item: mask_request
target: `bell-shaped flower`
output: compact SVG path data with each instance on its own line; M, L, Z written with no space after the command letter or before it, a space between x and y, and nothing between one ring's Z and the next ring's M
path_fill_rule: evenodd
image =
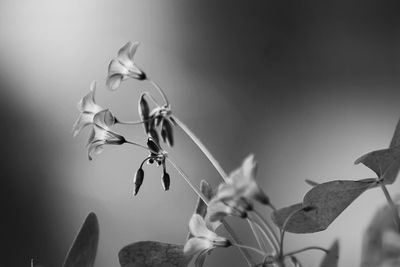
M98 112L94 117L93 122L93 126L88 142L88 154L89 160L92 160L92 155L101 153L104 145L120 145L128 141L124 137L112 131L109 127L115 121L114 117L108 109Z
M146 79L146 74L134 64L134 56L138 47L139 42L127 42L119 51L117 57L112 60L109 65L108 70L108 74L106 83L108 88L112 90L116 90L119 86L122 81L131 78L139 80L143 80Z
M218 189L217 198L222 201L236 201L242 198L250 200L254 199L255 200L263 204L268 205L270 204L269 198L259 186L255 180L255 177L257 169L257 165L254 159L254 155L249 155L243 162L241 167L231 173L226 181L226 183L221 185Z
M227 239L219 236L214 232L208 229L204 220L199 214L193 214L190 220L189 225L189 230L193 237L188 240L185 245L183 250L185 255L190 258L197 255L195 262L195 267L202 266L208 253L214 249L218 247L227 247L231 246L231 242Z
M77 106L78 110L81 112L78 118L75 123L74 123L72 132L74 137L78 135L79 133L84 127L89 125L93 123L93 121L95 114L102 110L103 110L103 108L96 104L95 100L96 82L97 81L93 81L90 86L90 92L80 100Z
M242 218L247 218L247 211L251 209L250 204L243 198L234 201L224 202L216 198L214 198L209 202L209 206L207 208L207 212L205 217L206 223L214 229L218 227L221 221L227 216L236 216Z

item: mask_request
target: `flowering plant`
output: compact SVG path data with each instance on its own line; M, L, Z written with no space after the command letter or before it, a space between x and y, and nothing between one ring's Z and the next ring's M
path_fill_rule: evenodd
M140 43L127 42L118 52L117 57L110 62L106 84L110 90L116 90L122 82L131 79L148 82L160 93L164 103L161 106L149 92L142 92L138 102L140 121L128 122L119 119L108 109L96 104L94 97L96 86L95 81L91 84L90 91L78 104L80 114L73 127L73 135L77 136L84 127L91 127L88 143L89 160L95 154L99 154L105 145L132 145L148 151L149 155L140 163L133 180L133 195L137 195L144 179L145 174L143 168L144 162L162 167L161 181L165 191L170 188L170 177L166 166L173 167L188 184L198 198L196 209L188 223L189 233L185 244L172 244L155 241L142 241L130 244L119 251L120 267L149 266L186 266L193 261L196 267L203 266L209 254L218 249L238 249L248 266L302 266L297 254L310 250L318 250L325 254L319 267L338 267L339 257L339 244L336 240L329 249L316 246L301 248L289 252L284 249L285 232L301 234L313 233L325 230L346 208L362 194L371 188L380 187L389 203L372 223L365 241L362 266L394 266L399 263L400 253L400 223L398 208L385 187L394 183L400 168L400 122L397 126L391 142L388 148L374 151L361 156L355 163L361 163L375 172L378 177L355 180L336 180L318 183L306 179L311 188L300 202L287 207L276 209L271 200L257 182L257 165L254 154L246 157L241 166L228 175L206 147L186 125L174 114L166 95L159 85L134 63L133 59ZM179 128L186 133L206 156L223 179L217 188L212 188L206 180L198 181L190 179L179 165L168 153L164 146L174 147L174 128ZM85 221L68 254L63 266L93 266L97 248L99 229L96 216L92 212ZM244 243L237 236L235 230L225 219L229 216L235 216L246 221L257 243L257 248ZM116 123L128 125L143 125L145 137L143 143L129 140L112 129ZM222 236L216 231L224 227L229 236ZM375 244L378 238L379 247ZM149 100L153 105L152 109Z

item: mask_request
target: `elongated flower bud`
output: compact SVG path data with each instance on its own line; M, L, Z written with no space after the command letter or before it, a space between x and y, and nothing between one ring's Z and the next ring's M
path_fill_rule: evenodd
M168 119L163 119L162 125L161 134L162 137L164 142L168 142L168 144L172 147L174 143L173 133L173 129L171 124Z
M159 146L157 144L153 139L154 138L149 137L147 141L147 145L149 149L150 149L152 153L158 153L160 150Z
M144 172L142 168L139 168L135 174L134 179L134 195L138 195L137 194L142 184L144 177Z
M170 184L170 177L168 173L167 172L163 172L162 177L162 185L165 191L169 190Z
M140 117L143 122L144 128L146 133L148 133L150 128L150 124L149 117L150 119L149 113L150 115L150 110L149 105L145 98L145 94L142 94L139 100L138 110L139 114Z

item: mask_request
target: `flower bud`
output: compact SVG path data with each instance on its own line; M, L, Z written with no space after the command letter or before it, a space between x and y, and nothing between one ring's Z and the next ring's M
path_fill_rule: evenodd
M139 168L135 174L134 179L134 195L138 195L137 194L142 184L144 177L144 172L142 168Z
M165 191L169 190L170 184L170 177L168 173L167 172L163 172L162 179L162 185Z
M149 137L147 141L147 145L150 150L151 150L151 153L158 153L160 150L159 146L157 144L153 139L154 138Z
M150 127L148 134L150 138L151 137L156 144L159 144L159 137L157 132L154 128Z
M162 123L161 135L164 142L168 142L168 144L172 147L174 143L173 133L173 129L171 124L168 119L164 119Z
M150 124L149 117L150 119L149 113L150 115L150 109L148 103L145 98L145 94L142 94L139 100L138 111L139 111L139 115L144 124L145 132L148 133L150 128Z

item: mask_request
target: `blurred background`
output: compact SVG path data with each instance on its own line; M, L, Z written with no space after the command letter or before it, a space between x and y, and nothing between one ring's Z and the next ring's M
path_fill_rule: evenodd
M121 119L138 120L137 105L139 93L146 89L159 98L156 91L147 83L128 79L115 93L105 89L105 80L108 64L120 47L130 40L142 42L135 57L136 63L164 88L170 99L175 114L201 138L228 172L238 167L248 154L254 153L259 163L258 181L278 208L299 202L310 187L303 180L310 179L320 182L336 179L358 179L374 176L366 167L353 165L354 160L364 153L387 146L400 115L400 38L399 3L394 1L259 1L250 3L241 1L76 1L20 1L2 0L0 6L0 105L2 152L1 160L0 199L1 220L0 234L2 241L0 258L3 266L29 266L31 257L44 266L60 266L76 233L89 211L97 212L100 222L101 235L96 267L119 266L117 255L120 248L132 242L144 240L156 240L173 243L185 243L188 222L197 199L177 173L170 168L172 178L170 192L164 192L160 182L161 169L145 167L146 177L138 196L132 197L133 176L146 152L129 146L108 147L90 163L86 156L87 129L74 140L71 133L72 125L79 113L75 105L88 91L92 80L98 80L97 102L104 107L108 107ZM324 232L307 235L287 235L286 247L288 251L310 245L329 246L337 237L341 244L340 266L357 266L360 261L362 235L375 211L386 202L381 191L375 189L367 192L358 199ZM183 133L176 128L176 145L170 152L193 180L207 179L213 186L221 182L218 175L203 155ZM205 266L244 266L243 258L232 248L213 251ZM115 130L134 141L145 142L142 127L117 126ZM305 266L318 266L322 255L318 252L307 252L300 256ZM398 181L388 189L393 195L400 191ZM260 209L268 217L269 210Z

